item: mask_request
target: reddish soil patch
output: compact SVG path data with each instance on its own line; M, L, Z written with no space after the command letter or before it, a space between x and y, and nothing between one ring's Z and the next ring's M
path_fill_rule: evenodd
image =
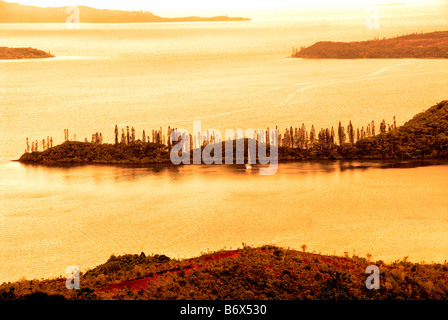
M200 261L198 258L192 258L185 261L191 262L199 260L200 264L198 263L194 263L181 267L174 268L154 273L141 277L126 281L120 283L107 286L97 291L102 292L107 291L120 290L125 287L131 289L139 290L143 290L147 288L150 282L153 281L162 275L170 273L177 273L181 271L188 272L193 269L199 269L205 266L208 261L214 260L218 260L228 258L232 258L236 257L240 254L241 250L232 250L228 251L222 252L216 254L212 254L200 257Z
M150 285L151 281L155 280L162 275L181 272L182 270L187 273L193 269L200 269L207 265L207 262L236 257L241 253L241 250L230 250L213 254L205 255L198 258L193 258L185 260L184 261L190 264L153 273L137 278L104 287L96 291L99 292L109 292L115 290L120 290L124 288L139 290L144 290ZM331 265L339 269L343 269L354 274L359 274L359 267L352 261L348 259L340 257L329 257L318 254L311 254L314 256L321 262ZM273 269L273 266L265 265L266 268ZM306 265L311 263L304 258ZM316 264L314 268L319 268Z

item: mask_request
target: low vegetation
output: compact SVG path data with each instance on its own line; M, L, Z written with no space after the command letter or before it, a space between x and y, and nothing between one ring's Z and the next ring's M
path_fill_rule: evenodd
M19 160L21 162L51 164L63 163L68 164L84 163L113 164L154 164L171 163L168 151L165 145L153 143L143 143L139 141L128 144L99 144L84 142L66 141L65 143L46 150L42 152L25 153Z
M317 300L395 300L408 299L425 300L429 299L440 300L448 300L448 263L410 263L406 258L387 264L382 261L373 261L370 255L366 258L356 256L348 257L328 256L270 246L255 248L245 246L241 249L230 251L220 251L195 258L182 260L174 260L162 255L145 256L144 253L131 255L113 256L105 263L80 275L80 289L67 290L64 278L48 280L23 280L12 283L3 283L0 287L0 300L66 300L120 300L124 299L153 300L172 300L176 299L189 300ZM380 289L366 289L366 267L373 264L380 268Z

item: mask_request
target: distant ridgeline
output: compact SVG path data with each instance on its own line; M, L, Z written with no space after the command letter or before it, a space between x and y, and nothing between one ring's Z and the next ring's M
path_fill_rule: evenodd
M240 17L217 16L213 17L199 17L195 16L174 18L166 18L155 15L150 12L141 10L139 11L128 11L118 10L100 9L83 6L77 6L81 23L132 23L155 22L189 22L212 21L247 21L251 19ZM56 7L43 7L24 5L16 3L6 2L0 0L0 23L65 23L69 16L66 6Z
M448 157L448 100L445 100L417 115L412 119L398 128L395 123L389 125L383 120L377 132L373 120L366 128L354 129L351 123L346 128L339 123L338 129L326 128L316 132L313 125L308 132L303 124L301 128L290 128L285 130L283 134L279 134L278 147L279 161L316 160L329 159L428 159ZM152 131L152 136L147 136L143 130L142 140L135 138L135 129L127 127L126 134L123 128L120 137L117 125L115 131L115 144L103 143L102 134L94 134L90 143L86 138L84 142L70 141L67 129L64 143L53 147L53 139L48 137L40 142L36 141L30 147L28 139L25 152L18 161L24 163L55 164L69 163L128 164L154 164L171 163L170 154L172 143L162 133L162 128ZM248 147L248 138L244 139L245 163L247 163ZM267 142L266 150L269 157L269 137L262 140ZM224 142L222 148L223 164L225 155ZM190 150L193 148L193 140L190 134ZM209 142L201 142L202 150ZM168 137L173 130L168 127ZM40 143L44 151L38 151ZM236 144L234 139L234 156ZM257 148L261 142L256 141ZM191 151L191 160L194 153ZM213 136L209 140L213 142Z
M0 59L26 59L47 58L51 58L55 56L48 52L32 48L18 48L0 47Z
M448 58L448 31L404 35L386 39L386 38L381 39L377 38L373 40L357 42L343 42L321 41L316 43L309 47L293 48L292 57L297 58L320 59L359 59L366 58L370 59L381 58L389 59L398 58Z

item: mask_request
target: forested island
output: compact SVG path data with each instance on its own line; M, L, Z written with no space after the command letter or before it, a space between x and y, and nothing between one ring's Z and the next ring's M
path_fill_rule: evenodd
M67 290L65 278L25 280L0 285L0 300L54 301L75 300L248 300L417 300L448 300L448 263L411 263L405 258L388 264L383 261L374 261L371 255L367 254L366 258L346 253L344 257L325 255L307 252L307 246L303 245L300 251L271 246L254 248L244 245L239 249L207 253L195 258L177 260L158 254L147 256L143 253L118 256L112 255L107 262L79 275L80 289ZM379 290L368 290L366 286L366 268L374 263L381 271Z
M16 48L4 47L0 47L0 60L3 59L30 59L47 58L51 58L56 57L49 52L47 52L30 47L26 48Z
M417 33L389 38L380 39L376 38L372 40L356 42L344 42L322 41L316 43L308 47L293 48L292 57L296 58L317 59L387 59L410 58L448 58L448 31L438 31L429 33Z
M448 100L445 100L415 116L403 125L397 127L395 123L388 125L384 120L377 129L374 122L356 130L350 122L346 128L340 123L338 128L323 128L317 132L313 125L309 132L302 123L302 128L289 128L279 135L278 156L278 161L328 160L397 159L435 159L448 157ZM171 164L170 156L171 142L165 143L165 135L162 139L162 128L158 131L152 131L152 139L143 132L142 139L136 139L135 130L127 128L127 134L123 128L120 137L117 125L115 131L115 143L103 143L101 133L94 134L90 142L69 141L67 129L65 142L53 147L52 138L42 139L42 151L38 151L39 141L33 142L31 148L27 139L27 148L18 161L23 163L44 164L130 164L142 165L151 164ZM245 138L245 163L247 163L248 147L249 138ZM225 152L225 143L222 143L222 155L224 164ZM234 139L234 160L236 156L236 143ZM270 145L266 144L266 150L269 157ZM193 151L190 151L190 157L193 161ZM173 131L168 127L168 133ZM261 142L256 142L258 148ZM201 145L202 151L206 145Z

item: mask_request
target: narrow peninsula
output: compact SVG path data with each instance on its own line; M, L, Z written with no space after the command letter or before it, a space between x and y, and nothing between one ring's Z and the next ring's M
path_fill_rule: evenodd
M396 126L395 121L389 125L384 121L377 127L373 121L365 127L355 129L351 122L346 127L341 124L336 128L323 128L318 131L312 125L311 130L307 130L303 123L301 128L288 128L283 132L279 132L278 139L278 161L329 160L376 160L409 159L437 159L448 158L448 100L444 100L412 118L402 126ZM120 139L119 128L115 126L115 143L103 143L102 134L94 134L91 141L69 141L67 129L65 143L54 146L52 138L48 137L42 140L33 142L27 141L25 152L18 161L24 163L53 165L62 164L121 164L136 165L159 164L171 164L170 155L172 144L162 133L162 128L152 131L152 138L143 131L142 139L137 139L134 128L127 127L127 133L122 129ZM268 137L263 141L254 141L258 149L263 142L266 152L266 156L270 157L270 144L265 141L273 141ZM244 137L244 163L247 163L248 155L249 138ZM226 143L222 143L222 163L225 163ZM215 158L214 153L220 149L218 142L210 153L210 157ZM236 150L237 140L233 139L233 156L236 161ZM205 142L200 146L203 152L210 143ZM193 163L194 150L190 147L190 158ZM168 136L174 130L168 127ZM190 134L190 144L193 139Z
M33 48L30 47L26 48L16 48L4 47L0 47L0 60L4 60L27 59L32 59L51 58L55 57L54 55L49 52L47 52Z
M376 38L372 40L356 42L344 42L322 41L316 43L308 47L293 48L292 58L319 59L394 59L405 58L444 59L448 58L448 31L438 31L429 33L417 33L389 38L380 39Z

